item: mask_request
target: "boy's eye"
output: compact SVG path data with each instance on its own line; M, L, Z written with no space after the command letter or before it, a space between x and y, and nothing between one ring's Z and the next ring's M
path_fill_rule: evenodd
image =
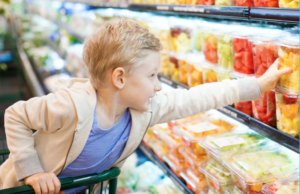
M155 75L156 74L152 74L151 77L154 77Z

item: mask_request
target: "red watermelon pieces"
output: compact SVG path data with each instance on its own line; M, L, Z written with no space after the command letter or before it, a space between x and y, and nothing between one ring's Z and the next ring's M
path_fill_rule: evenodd
M262 76L274 62L278 57L278 47L274 42L270 41L265 43L259 44L253 44L253 62L254 66L255 76L258 77Z
M253 0L236 0L236 5L238 6L242 6L249 7L249 8L254 6L254 4Z
M267 92L266 92L263 94L261 96L258 101L253 101L252 104L253 114L255 118L264 123L271 126L276 126L276 107L275 92L271 91Z
M279 7L279 3L278 0L254 0L254 6L257 7Z
M250 116L252 116L252 103L251 101L247 101L245 102L241 102L235 103L235 109L236 109Z
M246 74L254 74L253 56L252 47L252 43L247 40L249 39L243 38L235 38L232 40L233 44L233 49L235 53L234 56L234 71L239 73Z

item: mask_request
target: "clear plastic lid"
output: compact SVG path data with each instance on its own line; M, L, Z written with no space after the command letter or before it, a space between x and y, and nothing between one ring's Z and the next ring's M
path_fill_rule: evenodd
M278 45L287 47L292 48L298 48L299 50L299 34L296 34L286 33L286 36L280 37L277 42L278 44Z
M157 139L162 140L164 141L166 137L166 136L170 131L168 124L169 123L164 123L162 124L158 124L152 127L151 128L152 132L153 130L154 135Z
M297 98L299 102L299 93L295 92L297 91L291 90L290 90L281 86L279 83L275 88L274 91L278 93L281 93L290 98Z
M259 149L263 146L270 142L267 138L251 130L247 129L242 129L244 130L236 130L219 134L211 135L207 136L206 138L202 138L199 142L200 145L205 148L207 152L208 152L220 161L225 160L232 157L235 154L240 152L244 152L255 151Z
M202 155L198 156L193 153L188 147L182 147L180 148L179 149L179 153L182 154L185 159L189 164L192 168L198 167L202 164L206 163L208 158L207 159L207 155Z
M222 164L215 160L209 160L208 162L203 164L199 166L199 171L206 175L213 183L217 188L214 188L218 190L220 189L220 185L225 185L232 184L233 182L230 171L224 166Z
M228 187L225 192L225 194L244 194L241 190L237 189L239 188L235 186L231 187Z
M261 182L265 183L269 183L291 177L296 171L299 171L299 155L297 154L291 153L291 151L283 147L274 145L274 147L269 146L264 150L239 154L235 155L228 161L226 166L228 166L232 173L237 176L247 184L250 185L254 185Z
M199 139L208 135L225 132L227 131L231 131L235 129L240 129L245 128L245 125L242 125L238 122L233 119L230 118L221 113L217 112L214 111L216 110L212 110L207 112L207 114L212 113L211 115L206 117L202 119L195 120L186 122L182 122L180 126L178 126L174 127L174 132L181 135L184 139L190 142L198 142Z
M262 189L263 193L268 194L299 194L299 175L297 176L289 179L281 180L283 181L278 181L274 183L264 185Z
M201 119L205 117L206 116L208 115L205 113L202 113L192 116L182 119L176 120L174 121L175 125L180 125L182 123L198 119Z
M200 189L206 189L208 186L204 175L202 174L197 174L190 169L185 170L187 171L182 171L180 174L185 181L192 187L195 192Z

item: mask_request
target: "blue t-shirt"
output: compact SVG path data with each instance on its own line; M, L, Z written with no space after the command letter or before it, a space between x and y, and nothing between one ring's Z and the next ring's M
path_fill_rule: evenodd
M129 136L131 127L131 115L128 108L125 112L117 122L116 124L111 127L107 129L101 129L98 124L96 114L96 110L95 108L93 123L91 131L85 146L79 156L61 172L58 176L58 178L72 177L95 173L99 173L102 172L110 166L119 158L123 151ZM65 194L67 194L82 191L88 187L81 187L79 188L65 190Z

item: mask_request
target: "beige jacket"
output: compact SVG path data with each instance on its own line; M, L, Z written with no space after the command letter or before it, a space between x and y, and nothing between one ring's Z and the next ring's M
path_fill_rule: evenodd
M15 187L24 184L22 180L26 177L39 172L52 172L57 175L71 163L76 159L83 149L89 136L93 120L93 115L96 104L96 99L95 90L88 79L80 79L76 78L57 82L55 88L55 92L42 97L36 97L26 101L19 101L7 109L5 113L5 125L8 147L11 153L8 159L0 168L0 189ZM127 157L133 153L139 145L148 127L156 124L197 114L211 109L220 107L240 101L255 100L259 98L259 89L255 78L246 78L236 81L232 81L226 80L220 83L207 84L195 87L188 90L182 90L178 89L170 92L158 92L152 100L148 111L142 112L134 109L130 109L132 120L132 126L129 138L124 150L120 157L114 163L111 167L121 167ZM31 129L37 130L33 135Z

